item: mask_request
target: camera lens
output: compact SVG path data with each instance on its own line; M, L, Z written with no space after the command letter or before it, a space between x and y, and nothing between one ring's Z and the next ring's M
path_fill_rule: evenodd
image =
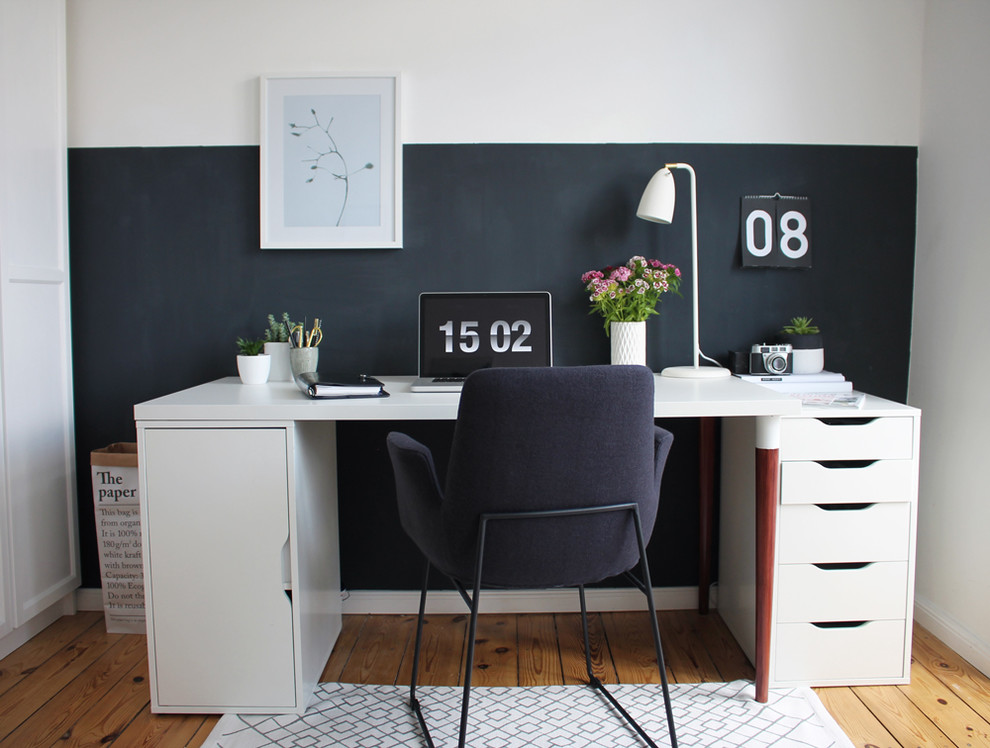
M785 371L787 367L787 361L785 357L778 355L771 355L766 358L766 366L768 370L774 373L781 373Z

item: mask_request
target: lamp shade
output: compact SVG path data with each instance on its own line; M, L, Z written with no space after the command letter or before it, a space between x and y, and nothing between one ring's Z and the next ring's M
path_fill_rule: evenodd
M665 224L671 223L675 204L675 186L672 173L669 168L665 167L656 172L649 182L642 195L636 215L640 218L650 221Z

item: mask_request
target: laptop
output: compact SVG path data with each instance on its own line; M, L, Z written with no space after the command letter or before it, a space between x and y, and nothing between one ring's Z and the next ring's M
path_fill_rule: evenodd
M419 298L419 377L412 382L411 392L459 392L467 375L479 368L552 366L551 315L551 298L549 292L423 292Z

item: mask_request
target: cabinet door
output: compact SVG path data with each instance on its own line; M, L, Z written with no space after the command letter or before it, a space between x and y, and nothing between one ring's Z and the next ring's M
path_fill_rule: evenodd
M153 428L144 431L143 469L146 476L142 501L147 536L149 628L154 703L163 711L205 707L197 711L235 711L254 707L293 708L296 704L291 601L283 583L283 551L289 539L287 437L283 428Z

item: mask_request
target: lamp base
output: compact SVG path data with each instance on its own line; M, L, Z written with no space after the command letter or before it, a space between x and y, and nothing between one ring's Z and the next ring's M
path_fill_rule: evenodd
M729 377L731 374L730 370L726 368L713 366L680 366L666 367L660 372L661 376L674 378L697 379L719 379Z

